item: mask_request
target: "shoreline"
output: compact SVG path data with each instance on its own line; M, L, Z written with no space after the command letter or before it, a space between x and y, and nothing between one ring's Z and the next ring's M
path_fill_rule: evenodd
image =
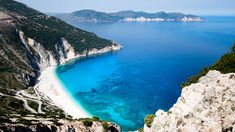
M63 110L65 111L65 113L70 115L74 118L82 118L91 117L91 115L82 108L74 99L69 93L60 81L56 74L56 66L52 66L47 68L41 72L41 76L38 79L39 82L34 87L37 92L39 92L40 95L39 96L43 98L46 98L46 100L51 100L49 101Z
M37 78L38 82L34 87L34 91L35 90L37 95L42 99L44 99L57 106L63 110L66 114L70 115L74 118L83 118L92 117L92 115L83 108L82 107L76 100L67 90L63 84L59 79L56 73L56 67L60 65L62 65L73 60L74 60L85 57L102 54L109 52L116 51L122 49L122 45L117 44L117 45L108 46L98 50L96 49L91 50L85 55L81 54L83 55L78 54L73 56L71 56L64 60L62 60L62 63L57 65L52 65L48 67L41 71L41 74L38 79Z

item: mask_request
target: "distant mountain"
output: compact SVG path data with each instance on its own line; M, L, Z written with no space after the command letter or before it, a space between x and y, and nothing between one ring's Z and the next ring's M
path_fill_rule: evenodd
M198 22L199 21L204 21L204 19L198 16L194 15L190 15L179 13L174 13L158 12L154 13L138 12L132 11L130 10L117 12L115 13L110 13L100 12L93 10L82 10L74 12L65 14L66 13L60 14L55 14L57 13L48 14L54 16L63 20L69 23L80 22L109 22L128 21L143 21L141 22L150 21L181 21L183 22L192 21L190 22L194 21Z

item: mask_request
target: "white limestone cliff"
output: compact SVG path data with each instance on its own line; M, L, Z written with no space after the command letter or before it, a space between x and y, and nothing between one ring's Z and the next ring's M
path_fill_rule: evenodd
M79 54L77 54L72 46L68 42L65 38L61 38L61 44L57 44L55 45L56 47L57 53L59 56L58 60L56 60L55 55L54 55L49 51L45 50L45 49L42 45L31 38L26 37L22 31L19 31L19 34L21 41L26 48L27 51L33 56L34 56L35 62L39 67L40 71L42 71L49 67L58 65L59 64L63 64L73 59L84 57L92 55L101 54L111 51L119 50L123 47L120 45L115 43L114 42L112 46L108 46L101 49L95 49L95 48L88 51L84 51L83 53ZM35 54L37 55L32 55Z
M127 18L123 19L123 21L130 22L136 21L137 22L146 22L155 21L157 22L160 21L158 22L163 21L167 21L163 18L147 18L143 17L139 17L137 18Z
M144 126L144 132L199 132L197 131L206 132L235 131L235 73L226 74L222 74L217 71L209 71L206 76L200 78L199 82L186 87L182 89L182 93L178 100L171 109L167 113L159 109L156 113L156 117L155 117L151 127Z
M55 50L52 54L52 52L46 50L42 45L31 38L28 38L22 31L18 31L19 35L22 45L21 45L27 55L28 58L32 66L33 67L39 71L40 75L37 80L37 84L33 87L39 99L42 99L50 102L50 103L55 105L62 109L68 114L74 117L74 118L89 117L89 115L84 109L74 102L74 101L68 94L64 89L60 82L59 82L57 77L55 74L55 70L57 65L66 63L68 61L82 57L83 57L100 54L105 53L111 51L119 50L123 47L119 45L115 43L114 42L112 46L107 46L101 49L95 49L95 48L88 51L86 50L81 54L76 54L75 50L74 49L68 42L65 38L61 38L61 43L55 45L56 52Z
M160 18L150 18L142 17L133 18L131 17L125 18L121 21L130 22L163 22L167 21L170 22L174 21L187 22L199 22L206 21L199 17L186 17L185 15L185 17L177 19L167 18L169 19L162 18L158 17Z
M178 19L178 21L187 22L197 22L206 21L204 20L199 17L184 17L180 19Z
M22 42L26 48L26 49L31 55L36 54L33 56L35 56L34 58L40 69L41 70L43 70L50 66L55 65L57 65L56 59L53 56L49 51L45 50L43 46L41 46L41 44L36 42L36 41L30 38L27 38L22 31L19 31L19 35Z

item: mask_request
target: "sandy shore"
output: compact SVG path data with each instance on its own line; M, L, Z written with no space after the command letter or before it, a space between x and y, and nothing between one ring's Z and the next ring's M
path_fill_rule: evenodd
M56 66L47 68L41 72L41 75L38 80L39 82L35 87L36 91L39 92L40 96L48 99L52 101L51 102L62 109L68 114L76 118L90 117L92 115L90 115L80 106L75 102L73 97L70 96L63 86L59 80L56 75L55 70Z
M63 85L58 78L55 71L56 67L57 66L49 66L49 67L42 71L40 77L38 78L38 82L34 88L38 95L49 100L54 104L62 109L68 114L74 117L74 118L78 118L91 117L91 115L87 112L77 103L75 101L74 97L70 96L70 95L66 90ZM102 49L97 50L97 49L90 50L88 53L88 56L101 54L106 53L112 51L121 50L122 46L118 44L119 45L114 45L106 47ZM70 60L86 56L85 54L83 55L78 55L80 54L75 55L74 51L68 43L67 44L67 48L69 48L70 49L72 53L66 53L69 54L67 59L61 58L60 62L64 63Z

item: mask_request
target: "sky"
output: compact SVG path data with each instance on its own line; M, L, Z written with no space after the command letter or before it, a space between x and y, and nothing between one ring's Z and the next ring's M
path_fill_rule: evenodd
M80 10L85 9L93 9L98 11L109 12L113 12L123 10L131 10L138 11L155 12L159 11L174 12L180 12L188 14L203 15L235 15L235 0L18 0L16 1L22 2L40 11L48 13L66 13Z

